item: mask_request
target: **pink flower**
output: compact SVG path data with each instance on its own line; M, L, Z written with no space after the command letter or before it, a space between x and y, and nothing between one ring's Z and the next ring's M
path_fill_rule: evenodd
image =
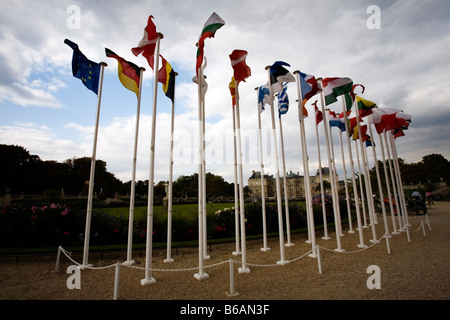
M68 214L70 210L69 209L65 209L65 210L61 212L62 213L60 214L64 216Z
M58 207L56 206L58 205L52 204L51 203L50 208L54 209Z

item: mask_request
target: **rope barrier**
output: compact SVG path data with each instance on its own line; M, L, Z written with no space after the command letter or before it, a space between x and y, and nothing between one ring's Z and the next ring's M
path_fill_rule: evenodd
M115 275L113 299L116 300L118 296L119 289L120 267L123 266L139 270L146 270L148 268L125 264L118 262L106 266L96 267L89 265L83 265L73 259L70 252L59 246L58 251L55 271L58 271L61 252L72 262L80 268L96 270L102 270L113 267L115 268ZM336 251L332 249L317 245L316 248L319 273L322 274L322 267L321 263L320 248L331 252L348 254L361 252L370 248L381 242L380 240L390 235L385 233L382 237L375 241L369 246L367 246L358 250L348 251ZM208 265L202 267L205 268L210 268L229 263L230 265L230 293L227 293L228 296L234 296L239 294L234 291L234 262L243 264L242 262L231 259ZM304 253L297 257L290 260L286 260L284 264L265 264L247 263L248 266L259 267L275 267L292 263L305 257L313 252L312 248L309 252ZM174 269L151 268L150 270L160 272L180 272L197 270L199 266L186 268ZM422 229L425 237L425 223L428 224L429 230L432 230L427 215L425 221L422 220L417 230L413 230L416 232ZM409 226L404 227L409 229Z

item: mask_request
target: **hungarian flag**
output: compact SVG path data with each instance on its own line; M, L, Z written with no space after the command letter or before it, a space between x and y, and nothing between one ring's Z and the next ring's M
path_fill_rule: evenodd
M359 117L364 117L369 115L373 113L372 109L377 107L377 105L375 103L368 100L362 98L358 96L356 96L357 105L359 112Z
M234 77L238 82L243 81L245 82L245 79L251 76L251 70L247 65L245 60L248 54L248 52L244 50L239 50L235 49L229 56L231 61L231 65L234 71Z
M280 92L283 88L283 83L286 82L295 82L295 79L293 75L285 68L282 66L286 66L290 67L291 66L287 63L282 61L277 61L271 66L270 67L270 84L272 87L274 93L276 92Z
M158 72L158 82L161 82L163 86L163 90L166 96L172 100L173 103L174 101L175 89L175 76L176 78L175 72L169 63L164 59L162 55L160 55L162 60L162 66Z
M315 108L316 120L316 125L317 125L323 120L323 116L322 112L318 109L317 104L317 99L313 104Z
M77 44L65 38L64 43L71 47L73 49L72 64L72 72L73 76L81 80L85 86L96 94L98 94L98 88L100 72L101 65L86 58L86 57L79 49Z
M353 81L349 78L330 77L322 80L322 87L325 99L325 104L328 105L337 101L337 97L344 94L348 94L352 91Z
M137 47L132 48L131 50L134 55L137 56L141 53L147 60L149 64L152 69L154 68L154 54L158 36L156 31L156 27L152 20L153 16L151 14L148 19L148 23L144 30L144 34Z
M118 75L120 80L124 87L134 92L138 95L139 91L140 68L132 62L126 60L119 56L109 49L105 47L105 52L107 57L116 59L118 63Z
M211 38L215 36L216 31L222 27L226 22L221 18L214 12L207 21L203 27L198 43L197 57L196 66L196 72L198 77L198 72L203 62L204 50L204 42L206 38Z

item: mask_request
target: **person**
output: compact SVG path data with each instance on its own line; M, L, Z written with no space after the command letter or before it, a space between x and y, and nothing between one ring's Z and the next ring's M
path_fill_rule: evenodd
M433 193L429 191L427 193L426 191L425 197L427 201L430 206L434 204L434 202Z
M412 194L413 199L417 202L421 200L422 200L422 196L421 195L418 191L419 190L415 190Z

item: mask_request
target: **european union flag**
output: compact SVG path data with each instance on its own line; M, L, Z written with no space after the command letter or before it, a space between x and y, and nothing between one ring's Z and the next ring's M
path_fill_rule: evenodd
M100 72L100 64L87 59L85 55L80 51L77 44L65 38L64 43L71 47L73 49L72 66L72 70L73 76L81 80L85 86L96 94L98 94L98 88Z

